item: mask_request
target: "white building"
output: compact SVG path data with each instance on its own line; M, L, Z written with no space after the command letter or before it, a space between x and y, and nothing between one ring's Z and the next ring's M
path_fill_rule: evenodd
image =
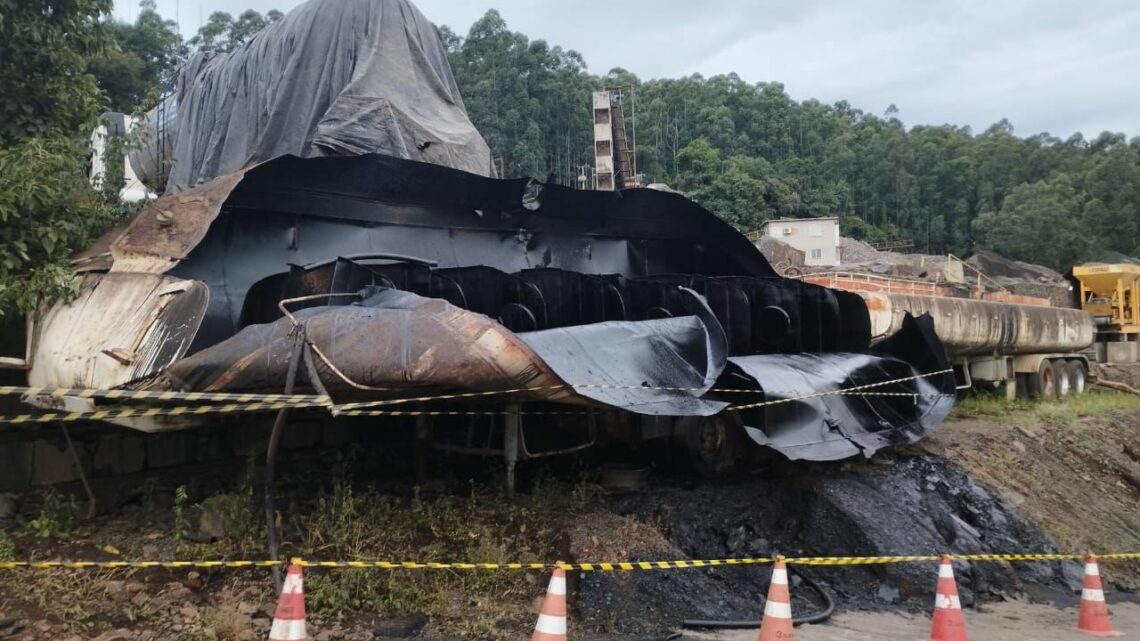
M839 241L840 237L838 217L819 217L821 218L775 219L765 222L759 230L760 234L774 238L804 253L806 266L835 266L840 264Z

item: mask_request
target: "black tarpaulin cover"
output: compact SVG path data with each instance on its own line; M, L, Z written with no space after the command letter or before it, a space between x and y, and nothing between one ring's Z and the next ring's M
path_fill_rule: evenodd
M174 126L174 160L166 190L168 194L288 153L302 157L355 155L375 152L442 165L482 175L490 174L490 149L467 116L444 49L431 23L407 0L309 0L230 54L195 54L181 70L176 89L177 115Z

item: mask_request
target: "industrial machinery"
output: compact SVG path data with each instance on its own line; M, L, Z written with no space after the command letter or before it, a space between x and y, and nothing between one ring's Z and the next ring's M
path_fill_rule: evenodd
M1094 316L1097 330L1096 350L1098 361L1131 363L1140 360L1138 349L1140 334L1140 265L1129 263L1106 264L1094 263L1074 266L1072 275L1080 281L1080 298L1082 309Z

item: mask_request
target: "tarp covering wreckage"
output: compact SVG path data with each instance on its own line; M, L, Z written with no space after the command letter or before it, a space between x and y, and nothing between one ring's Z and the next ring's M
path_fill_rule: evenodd
M648 425L672 417L733 417L753 440L795 459L833 460L918 440L944 418L953 402L954 382L928 317L907 319L899 333L872 348L867 310L859 296L777 276L757 249L727 224L681 195L645 189L610 192L583 191L526 180L497 180L453 169L378 154L351 157L279 158L152 202L124 229L109 235L81 264L86 279L79 301L50 309L35 326L31 385L222 391L281 392L289 368L297 324L318 357L297 378L301 387L323 386L336 400L389 399L443 393L517 391L476 401L483 407L504 402L555 404L622 416ZM130 310L115 311L117 296L136 287ZM898 380L864 394L828 392Z
M484 175L491 174L491 151L467 115L443 45L432 23L408 0L308 0L231 52L196 52L180 69L174 91L146 116L150 132L139 149L131 152L131 165L138 176L156 193L172 193L280 156L343 156L377 153L438 164Z

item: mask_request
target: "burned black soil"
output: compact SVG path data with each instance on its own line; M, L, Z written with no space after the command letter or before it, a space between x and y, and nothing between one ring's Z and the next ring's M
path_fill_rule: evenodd
M610 514L588 515L581 528L590 534L572 537L572 552L578 561L602 560L599 552L626 553L621 558L652 561L667 558L711 559L786 556L848 556L927 555L941 552L958 553L1055 552L1055 548L1042 533L947 460L925 455L910 455L859 464L788 467L772 478L755 477L713 484L695 484L679 479L657 479L653 489L612 498ZM618 573L584 573L578 582L577 609L586 623L594 629L627 634L647 634L679 627L683 619L756 620L762 611L770 566L752 566ZM934 563L902 563L888 565L796 568L793 574L793 609L798 616L820 611L827 598L846 609L901 608L918 612L928 608L936 578ZM1031 583L1037 592L1066 591L1060 563L1001 563L957 564L963 602L1022 594ZM655 532L656 537L628 536L641 531Z

